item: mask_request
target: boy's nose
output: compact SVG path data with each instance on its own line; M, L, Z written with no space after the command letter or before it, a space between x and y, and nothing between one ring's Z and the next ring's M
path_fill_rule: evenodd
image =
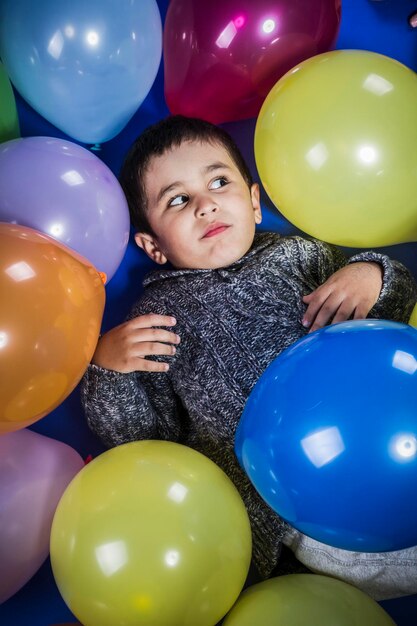
M196 212L197 217L204 217L212 213L214 213L218 211L218 206L211 200L207 198L207 199L201 201L198 205Z

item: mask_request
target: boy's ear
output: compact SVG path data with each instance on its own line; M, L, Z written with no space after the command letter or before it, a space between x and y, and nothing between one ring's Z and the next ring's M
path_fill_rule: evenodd
M254 210L255 216L255 223L260 224L262 220L261 206L260 201L260 189L258 183L253 183L250 190L251 196L252 205Z
M167 259L166 257L160 248L156 239L153 235L146 233L139 232L135 234L134 238L137 245L144 250L145 253L155 262L162 265L166 263Z

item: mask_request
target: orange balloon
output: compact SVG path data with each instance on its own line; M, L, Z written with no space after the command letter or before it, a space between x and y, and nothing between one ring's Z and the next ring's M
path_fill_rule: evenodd
M105 300L105 291L100 275L90 262L54 239L33 229L13 224L0 223L0 434L24 428L38 420L62 403L79 382L93 354L98 340Z

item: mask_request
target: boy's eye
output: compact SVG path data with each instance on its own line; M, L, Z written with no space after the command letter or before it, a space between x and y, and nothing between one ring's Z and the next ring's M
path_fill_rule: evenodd
M213 180L210 184L210 189L217 189L222 187L228 184L229 181L223 176L222 176Z
M187 202L189 197L183 194L178 194L170 199L167 206L171 207L175 206L179 206Z

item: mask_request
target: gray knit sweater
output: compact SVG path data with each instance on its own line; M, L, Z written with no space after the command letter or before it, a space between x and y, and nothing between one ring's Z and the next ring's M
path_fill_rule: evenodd
M252 247L243 258L227 267L215 270L165 270L152 272L144 281L145 290L130 317L151 313L171 315L177 319L175 330L182 338L175 355L171 357L168 373L118 373L90 365L83 379L82 400L89 426L109 446L141 439L166 439L186 444L208 456L226 472L240 492L248 511L253 531L253 559L261 575L267 577L277 564L282 538L288 527L259 497L238 464L234 452L234 434L246 400L259 377L277 355L307 332L300 323L306 307L301 300L347 262L338 249L318 241L294 237L281 238L277 233L258 233ZM383 285L380 296L369 317L384 318L403 322L408 320L416 300L416 285L406 267L384 255L365 251L348 261L378 261L383 267ZM154 358L166 361L167 356Z

